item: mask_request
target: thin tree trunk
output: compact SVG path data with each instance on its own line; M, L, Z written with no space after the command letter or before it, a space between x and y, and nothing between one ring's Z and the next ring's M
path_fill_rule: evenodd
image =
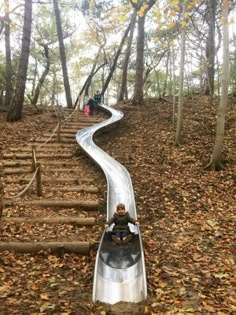
M128 67L131 51L131 47L133 39L134 29L135 31L135 25L137 13L138 12L134 11L131 22L131 26L130 33L128 40L127 47L123 64L122 70L122 77L120 91L118 99L118 101L124 101L124 97L126 93L127 89L127 75Z
M186 29L184 28L181 33L181 55L180 66L179 85L179 94L178 105L177 124L176 134L175 143L178 147L179 146L181 142L182 131L183 129L183 97L184 77L184 70L185 50L185 45ZM185 10L185 6L183 9L183 18L184 16Z
M73 107L72 102L71 92L70 89L68 73L67 69L66 58L65 49L64 45L62 28L61 21L60 13L59 9L58 2L57 0L53 0L53 4L56 22L57 31L59 44L60 55L62 67L63 77L65 92L66 96L67 106L68 108L72 108Z
M144 48L145 34L144 30L145 20L145 15L143 16L139 16L138 19L138 32L137 45L136 66L135 84L134 89L134 95L132 103L133 105L137 105L143 101L143 82L144 62Z
M167 84L169 72L169 66L170 54L170 50L168 50L166 62L165 71L166 69L165 78L163 90L162 96L164 97L166 93L167 88Z
M11 54L10 35L10 27L9 8L9 0L5 0L5 17L4 21L5 27L5 48L6 68L6 88L5 103L5 107L10 107L12 95L12 73L11 58Z
M103 96L109 84L116 67L117 62L120 55L125 41L128 35L129 31L131 27L131 22L130 22L122 38L119 46L114 58L113 63L111 67L111 69L106 80L102 89L101 94Z
M24 99L24 95L25 91L27 77L28 63L30 48L31 35L32 15L32 0L25 0L25 6L24 21L23 30L22 45L21 52L18 69L16 87L16 91L7 115L7 121L16 121L21 119Z
M33 98L31 102L32 105L36 105L37 103L41 88L49 71L50 67L50 63L48 47L47 45L44 45L44 52L46 59L46 65L45 69L42 74L41 78L40 78L35 90L35 92Z
M209 24L208 29L208 33L206 47L207 68L207 75L205 95L213 95L214 93L214 84L215 64L215 25L216 5L216 1L214 0L207 0L207 21Z
M176 93L175 76L175 61L174 63L175 57L175 52L174 48L172 48L171 59L171 64L172 80L172 95L173 99L172 110L172 121L173 129L175 126L175 114L176 100L175 93Z
M228 22L229 2L228 0L224 0L222 9L223 21L223 65L222 72L221 89L221 93L220 102L217 114L216 130L216 134L215 143L212 155L209 164L205 168L216 170L220 170L223 169L222 160L222 155L224 138L225 130L225 115L228 98L229 73L229 29Z

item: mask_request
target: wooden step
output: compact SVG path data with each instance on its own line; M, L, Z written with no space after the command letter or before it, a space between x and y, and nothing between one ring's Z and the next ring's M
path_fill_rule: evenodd
M11 168L13 169L6 168L8 169L4 169L4 175L11 175L20 174L24 174L33 173L31 168L27 169L17 168Z
M12 251L20 253L33 253L41 251L49 251L49 252L63 256L65 252L71 253L71 252L79 254L85 255L89 254L90 249L95 245L88 242L80 242L76 241L68 242L27 242L23 241L25 242L0 242L0 252L7 251Z
M42 144L47 141L48 144L54 143L58 143L57 140L57 138L52 137L49 141L48 138L41 138L37 139L37 142ZM66 139L68 138L62 138L62 136L59 143L65 143L69 144L76 143L76 140Z
M49 154L43 153L38 153L37 155L37 159L44 158L72 158L73 156L73 154L71 153L53 153ZM14 154L8 153L4 153L3 156L3 158L8 159L27 159L32 158L32 154L26 153L18 153Z
M47 152L52 151L52 152L59 151L61 152L72 149L71 148L71 144L68 148L68 146L60 145L60 143L58 147L53 146L44 146L37 148L36 146L35 149L37 153L47 151ZM6 151L14 152L15 153L32 152L32 147L28 146L24 146L26 147L14 148L10 148Z
M51 176L49 177L42 174L42 178L41 178L43 183L49 183L54 182L52 183L59 184L72 183L76 184L89 183L93 183L93 179L74 177L55 177ZM33 178L31 177L27 177L27 176L24 178L5 178L4 181L6 183L18 183L22 185L26 184Z
M41 200L22 201L10 200L6 200L3 202L6 207L17 205L22 206L32 206L49 208L82 208L88 210L98 210L99 205L99 201L95 200L55 200L39 199Z
M42 166L43 165L49 166L49 165L65 167L72 166L78 166L78 163L77 163L73 161L68 161L66 162L62 160L62 161L45 160L41 160L40 158L40 162ZM30 166L32 165L32 161L26 160L17 160L16 162L14 161L3 161L2 165L5 167L19 167Z
M71 133L69 133L61 132L60 134L60 138L63 139L67 139L67 138L71 139L72 137L74 140L75 136L75 132ZM57 139L57 135L53 135L51 139ZM47 135L49 134L44 134L45 137L49 136Z
M53 191L68 192L79 192L94 193L98 193L99 191L99 189L97 187L93 186L84 186L80 185L80 186L62 187L49 187L45 190L49 191Z
M41 218L43 217L6 217L2 216L1 221L4 223L12 223L23 224L21 223L29 224L33 224L37 223L44 224L71 224L81 226L91 226L95 224L97 220L93 217L71 217L65 216L47 217Z
M80 172L80 168L79 170L78 165L73 168L67 168L69 167L63 168L51 168L53 167L48 168L45 163L45 165L42 169L42 172L45 173L78 173ZM8 169L4 169L4 175L12 175L23 174L27 174L32 173L33 176L33 174L32 169L16 168L11 168L13 169L6 168Z

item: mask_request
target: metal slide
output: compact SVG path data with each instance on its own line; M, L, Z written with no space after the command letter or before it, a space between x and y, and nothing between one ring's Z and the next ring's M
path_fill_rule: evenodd
M138 227L130 223L130 229L133 234L132 240L127 245L117 245L112 242L111 237L112 226L105 230L102 236L100 244L98 249L94 273L93 288L93 302L98 301L111 304L121 301L130 302L139 302L146 299L147 295L146 275L141 235ZM137 218L133 188L129 173L123 166L98 147L93 141L94 134L102 131L112 124L116 123L123 117L123 113L119 111L104 105L99 105L100 109L111 114L110 118L93 126L85 128L77 132L76 139L81 148L100 166L106 176L107 184L107 219L112 217L116 209L118 203L124 203L129 212L132 217Z

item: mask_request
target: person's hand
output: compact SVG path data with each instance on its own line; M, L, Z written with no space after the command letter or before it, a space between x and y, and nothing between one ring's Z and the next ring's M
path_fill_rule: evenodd
M136 220L135 225L138 225L139 227L140 224L138 220L137 222Z
M105 224L105 228L109 227L109 225L107 224Z

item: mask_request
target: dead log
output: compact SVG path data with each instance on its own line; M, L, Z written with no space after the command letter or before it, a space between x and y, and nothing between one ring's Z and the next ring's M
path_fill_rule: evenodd
M24 206L35 206L39 207L66 208L82 208L88 210L98 210L99 202L97 201L85 200L81 201L77 200L67 200L69 201L63 200L46 200L40 199L42 200L34 200L26 202L24 202ZM5 201L4 204L5 206L18 205L22 206L22 202L14 201Z
M87 218L81 217L72 217L58 216L56 217L44 217L46 218L38 217L2 217L2 222L8 223L12 223L23 224L21 223L29 224L33 224L37 223L44 224L69 224L81 226L91 226L95 224L97 220L93 217L85 217Z
M75 253L83 255L88 255L90 250L93 246L90 242L85 242L74 241L70 242L0 242L0 252L7 251L14 251L20 253L35 253L41 251L47 251L51 253L56 255L63 256L64 253Z

